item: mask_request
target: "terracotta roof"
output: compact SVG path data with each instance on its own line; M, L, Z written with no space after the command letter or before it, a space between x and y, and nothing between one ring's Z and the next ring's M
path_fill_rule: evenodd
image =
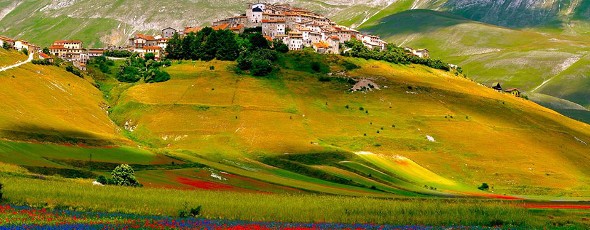
M39 55L41 57L45 59L51 58L52 57L46 54L41 52Z
M239 24L239 25L232 27L231 30L240 30L245 27L244 26L243 24Z
M195 33L199 32L202 29L199 27L185 27L184 32L184 34L187 34L192 32Z
M14 42L14 40L9 38L0 38L0 40L8 42Z
M146 50L161 50L161 47L157 46L144 46L143 49Z
M228 23L224 23L226 24L222 24L217 26L212 27L213 30L224 30L228 28L229 26L229 24Z
M314 43L314 47L315 46L318 48L327 48L325 49L329 48L329 44L328 44L324 42L320 42L318 43Z
M506 89L505 92L506 92L521 91L517 88L508 88L510 89Z
M273 41L272 37L268 36L264 36L264 38L265 38L269 41Z
M337 36L336 35L329 37L333 40L339 40L341 39Z
M139 39L143 39L148 41L157 40L153 37L155 36L141 34L137 34L136 33L135 38Z
M64 49L66 48L62 45L53 45L48 48L50 49Z

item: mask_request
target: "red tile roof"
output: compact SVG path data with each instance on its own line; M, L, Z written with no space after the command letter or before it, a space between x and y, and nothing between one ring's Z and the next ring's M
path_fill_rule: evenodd
M222 24L217 26L212 27L213 30L224 30L228 28L229 26L229 24L228 23L224 23L226 24Z
M48 48L50 49L65 49L64 45L53 45Z
M184 32L184 34L187 34L192 32L195 33L199 32L202 29L199 27L185 27Z
M161 47L157 46L144 46L144 48L143 46L144 50L161 50Z
M57 40L52 44L57 44L72 43L82 43L82 41L78 40Z
M147 41L151 41L156 40L153 36L149 35L140 34L136 34L135 38L138 39L143 39Z
M51 58L52 57L46 54L41 52L39 55L41 55L39 56L45 59Z

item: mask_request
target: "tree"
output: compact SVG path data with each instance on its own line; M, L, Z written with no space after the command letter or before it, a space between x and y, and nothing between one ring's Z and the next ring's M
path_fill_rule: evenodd
M253 61L252 59L251 71L252 75L257 76L266 76L272 72L273 70L273 65L271 61L267 59L254 59Z
M11 47L9 43L5 42L3 44L3 48L6 49L10 49Z
M24 55L29 55L29 52L27 48L23 48L22 51L22 53L26 54Z
M282 41L280 40L278 40L273 42L273 46L276 51L283 53L287 53L289 50L288 46Z
M236 40L236 35L232 31L228 30L221 30L217 32L218 36L217 47L216 58L219 60L235 61L239 55L239 48L238 44Z
M146 83L150 83L163 82L168 81L170 79L170 75L167 72L159 70L160 69L151 69L145 74L144 79L144 80Z
M115 185L124 186L141 186L141 185L137 180L134 174L134 171L132 167L126 164L122 164L122 165L117 166L111 173L112 178Z
M134 66L128 65L130 66L123 66L117 76L117 80L122 82L133 83L139 81L141 78L141 73L139 69L135 66Z
M263 33L254 33L250 35L249 39L252 46L250 47L253 49L270 49L269 42L262 34Z
M144 59L147 60L155 60L155 54L153 53L147 53L144 55Z
M50 53L50 49L49 51L48 47L44 47L42 51L44 53L49 55Z
M175 33L172 38L168 41L165 51L168 52L167 57L171 59L182 59L181 56L183 52L182 47L182 41L179 34Z

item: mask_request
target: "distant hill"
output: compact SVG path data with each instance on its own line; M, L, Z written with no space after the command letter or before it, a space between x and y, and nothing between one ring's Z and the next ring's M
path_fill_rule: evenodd
M398 45L430 49L432 58L439 58L463 67L469 77L485 84L500 82L506 87L516 87L526 91L545 94L575 102L585 108L590 108L590 100L588 88L590 84L590 80L587 76L588 70L588 55L590 51L590 41L584 36L572 36L511 29L474 21L451 14L427 10L411 10L385 17L373 26L364 27L365 31L381 35L386 40Z
M27 39L44 46L57 39L70 38L81 39L89 46L101 46L105 44L123 44L130 35L136 32L154 32L169 26L177 28L206 25L217 19L244 13L247 0L223 0L219 1L201 0L160 1L152 0L139 1L123 0L102 0L99 5L93 0L45 0L35 1L13 0L2 0L0 4L0 33L14 37ZM428 9L448 12L474 20L502 26L518 28L552 28L570 34L583 34L590 31L590 25L587 21L590 15L590 0L551 0L542 2L531 0L507 1L481 0L476 2L464 0L365 0L360 1L328 0L318 1L292 0L287 3L325 14L341 24L356 27L369 26L389 15L410 9ZM272 0L268 2L286 2Z

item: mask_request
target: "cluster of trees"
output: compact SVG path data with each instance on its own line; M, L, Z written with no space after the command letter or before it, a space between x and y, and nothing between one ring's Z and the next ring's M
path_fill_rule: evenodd
M134 54L132 52L125 50L105 50L103 54L104 56L115 57L125 58L126 57L130 57Z
M104 185L110 185L127 186L140 187L142 186L135 177L133 168L127 164L123 164L116 167L111 173L111 178L108 178L102 175L98 177L96 181Z
M366 47L361 41L353 39L344 43L345 47L350 49L343 53L344 56L349 56L362 58L367 59L382 60L396 64L409 64L411 63L424 65L433 68L447 71L451 70L448 64L440 60L436 59L427 59L418 57L410 54L406 52L403 48L390 44L387 45L386 49L383 50L379 49L374 49L372 50Z
M110 67L115 65L114 61L107 58L103 55L103 56L96 57L89 60L88 63L90 65L94 65L99 68L100 71L106 74L110 74L111 73L111 69Z
M170 66L171 64L170 60L162 61L155 61L153 55L146 54L144 58L140 58L135 54L130 57L120 69L116 76L117 80L124 82L132 83L137 82L142 79L147 83L151 83L168 81L170 79L170 75L166 72L160 69L163 66Z
M266 76L276 69L275 63L278 59L278 52L288 52L288 48L283 42L270 42L257 30L250 30L238 35L229 30L213 30L209 26L196 33L190 33L182 38L176 33L169 41L166 50L168 54L166 58L173 59L198 60L209 61L213 59L232 61L237 61L239 69L245 71L250 71L252 75L259 76Z
M71 65L67 65L69 66L66 66L66 71L67 71L77 76L82 78L83 77L82 73L78 69Z

